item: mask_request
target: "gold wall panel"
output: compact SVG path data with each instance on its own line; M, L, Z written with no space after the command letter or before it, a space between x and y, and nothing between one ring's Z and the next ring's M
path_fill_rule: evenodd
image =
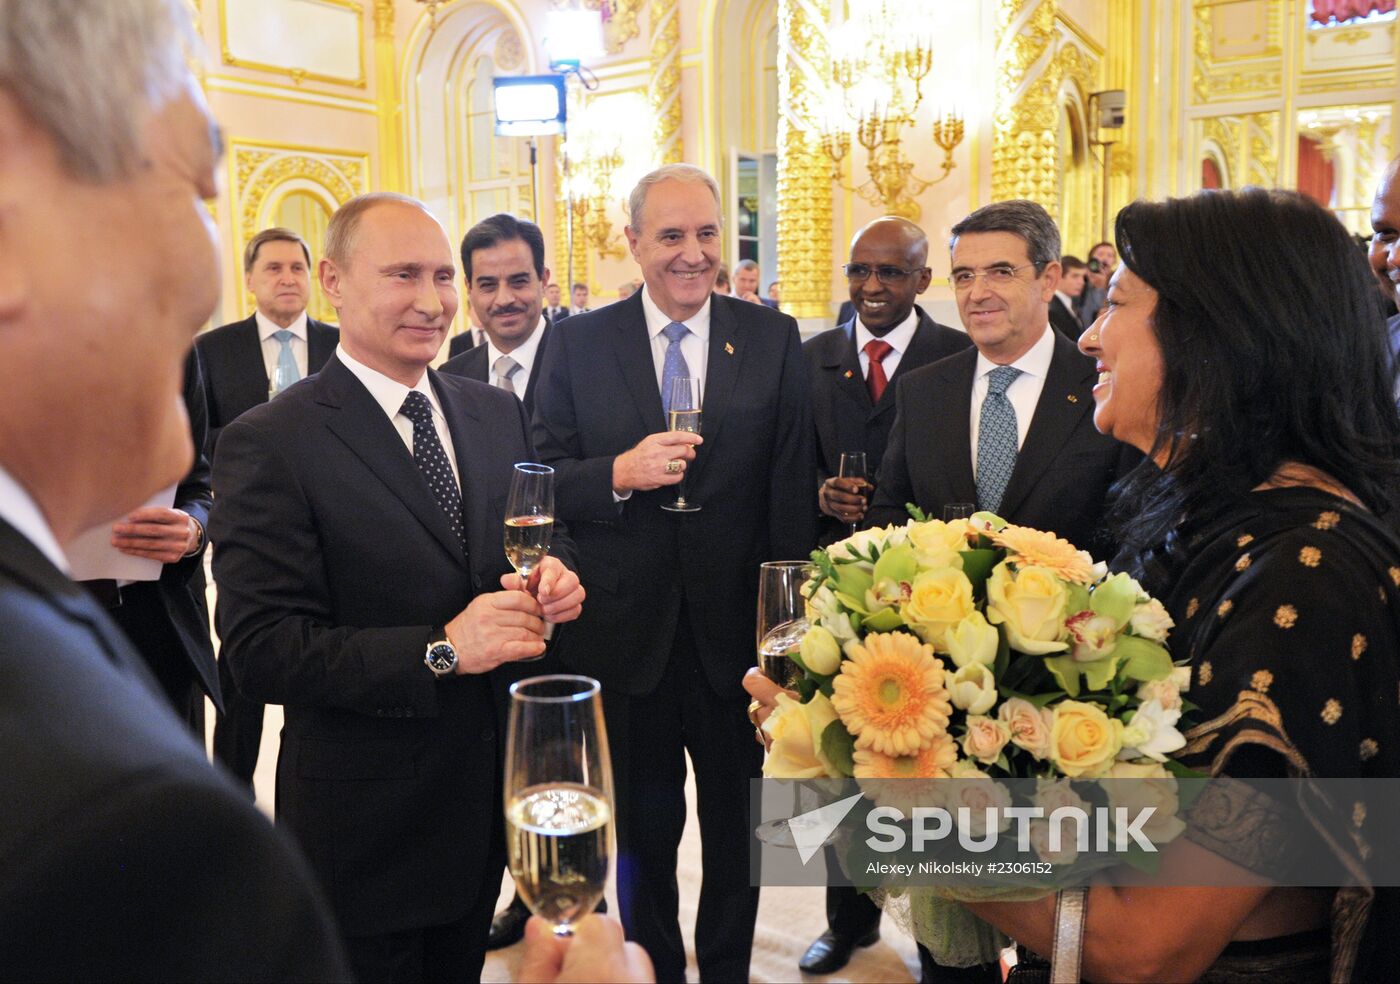
M1227 187L1237 189L1247 185L1277 187L1279 178L1279 140L1281 113L1265 112L1201 118L1193 121L1193 174L1192 187L1199 188L1201 159L1208 154L1218 157L1225 170L1223 177Z
M1393 20L1387 23L1305 30L1299 91L1305 93L1334 92L1346 89L1383 88L1396 88L1400 57L1396 42L1400 37L1400 26Z
M653 0L650 9L651 34L650 57L651 83L649 94L654 120L654 137L657 164L679 163L685 159L681 131L680 67L679 62L680 28L678 4L673 0Z
M1195 104L1238 100L1252 96L1279 94L1283 73L1282 37L1285 6L1291 6L1290 0L1195 0L1192 21L1192 99Z
M284 200L293 195L308 196L323 205L328 213L355 195L368 191L369 158L366 154L235 139L229 141L230 190L235 225L233 251L238 283L242 282L241 257L246 244L256 232L273 224L288 213L281 208ZM308 228L308 241L314 261L319 259L322 243L311 239L315 231ZM239 299L240 316L246 316L252 309L250 298L244 292ZM314 290L313 309L319 302L319 293ZM314 309L313 314L326 312Z
M219 38L223 64L246 69L288 75L297 86L307 79L366 88L363 27L364 7L356 0L253 0L219 0ZM347 51L353 47L352 55L339 70L324 62L321 70L305 61L318 57L312 39L324 43L338 32L345 36L340 39ZM291 49L281 47L289 37L299 38L300 45ZM334 51L327 53L332 62L337 61ZM239 33L250 28L252 33L240 37Z

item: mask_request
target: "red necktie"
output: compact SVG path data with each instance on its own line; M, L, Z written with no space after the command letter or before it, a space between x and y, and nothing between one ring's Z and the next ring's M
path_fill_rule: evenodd
M879 339L873 339L865 344L863 350L870 360L866 379L867 387L873 403L878 403L889 382L882 364L883 359L894 349L889 343Z

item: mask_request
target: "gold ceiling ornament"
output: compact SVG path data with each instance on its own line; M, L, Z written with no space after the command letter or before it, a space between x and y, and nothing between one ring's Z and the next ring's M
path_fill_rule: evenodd
M427 8L430 33L436 29L436 16L437 8L446 4L450 0L417 0L417 2Z
M850 0L850 17L834 30L828 102L820 127L821 147L831 162L832 180L890 213L917 221L921 211L913 197L947 177L955 166L952 153L964 138L965 124L960 112L953 108L940 109L932 127L933 142L944 151L941 176L927 180L913 175L913 163L903 155L901 131L916 124L916 115L924 99L923 85L933 66L933 24L929 7L892 7L888 0ZM841 180L841 166L854 140L866 149L869 180L853 187Z
M639 13L646 0L552 0L552 9L559 10L578 9L598 11L602 17L603 33L605 49L609 54L619 54L626 43L640 34ZM671 0L666 6L677 7L676 0Z
M996 56L997 74L996 101L993 119L992 200L1027 199L1038 202L1053 215L1058 213L1059 157L1058 153L1059 75L1050 51L1056 35L1054 0L999 0L997 15Z
M777 202L778 277L783 287L782 310L798 318L831 318L832 281L832 200L829 162L822 150L817 129L825 108L829 67L826 4L807 0L778 0L778 67Z
M651 83L649 95L654 118L656 158L660 164L680 163L684 159L681 126L682 109L680 99L679 43L680 39L678 4L671 0L653 0L649 12L651 37L650 54Z

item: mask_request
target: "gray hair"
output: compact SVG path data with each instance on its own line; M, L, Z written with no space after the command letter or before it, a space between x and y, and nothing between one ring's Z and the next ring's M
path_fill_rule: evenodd
M191 78L187 60L198 47L188 8L178 0L0 0L0 88L12 95L22 110L55 141L63 166L76 177L97 183L125 177L138 160L141 124L148 111L181 90Z
M629 227L635 232L641 230L643 209L650 186L669 180L703 184L708 188L714 197L722 226L723 220L723 213L719 188L713 177L702 169L690 164L678 163L663 166L652 171L642 177L629 195L628 202Z
M750 259L743 259L735 264L734 271L748 270L759 271L759 266L756 260Z
M1047 264L1059 261L1061 242L1059 231L1050 215L1041 205L1029 200L1010 200L991 203L976 210L952 227L949 245L951 250L963 234L978 232L1005 232L1018 236L1026 242L1029 258L1035 265L1037 277L1043 272Z
M323 249L323 257L340 267L345 266L352 251L359 224L365 213L377 205L389 202L396 202L413 206L437 220L423 203L416 198L393 192L373 192L353 197L339 207L332 216L327 226Z

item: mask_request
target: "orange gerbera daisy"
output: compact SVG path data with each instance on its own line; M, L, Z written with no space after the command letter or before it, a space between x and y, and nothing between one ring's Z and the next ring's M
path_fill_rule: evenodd
M949 777L949 771L957 758L956 742L945 733L937 736L924 748L914 755L893 757L868 749L856 749L854 753L854 775L862 789L877 805L899 809L908 817L917 806L939 805L940 780Z
M1047 569L1065 581L1088 585L1099 578L1091 558L1068 541L1057 537L1052 533L1019 526L1009 525L991 537L994 542L1008 551L1008 559L1020 567L1035 566Z
M853 646L834 681L831 701L844 723L855 735L856 748L874 750L888 756L912 756L921 751L946 731L952 708L944 684L944 667L934 656L932 647L903 632L871 634Z

